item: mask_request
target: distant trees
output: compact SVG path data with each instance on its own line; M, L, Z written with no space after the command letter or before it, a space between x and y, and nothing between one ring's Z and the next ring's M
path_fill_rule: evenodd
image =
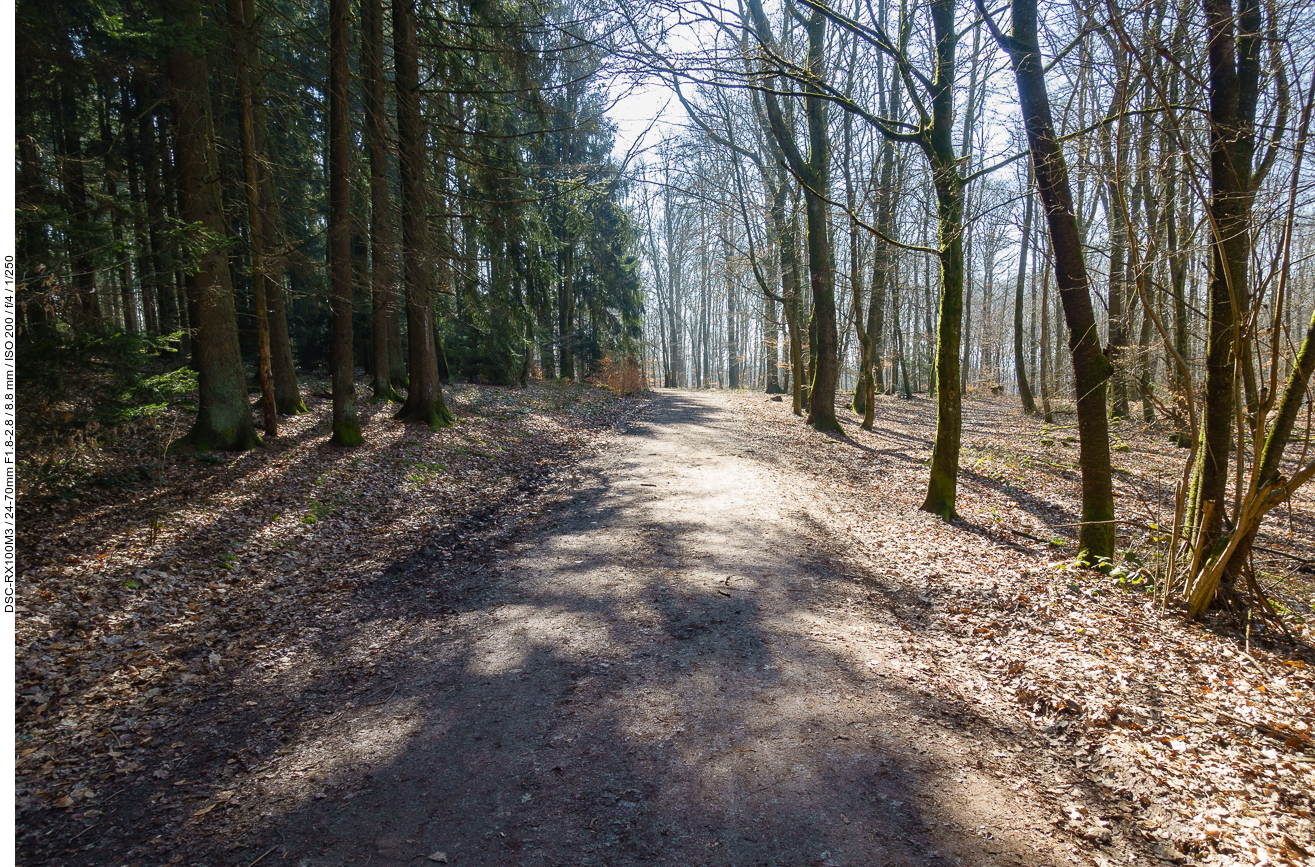
M809 400L810 417L819 417L817 377L832 361L865 426L873 422L870 395L898 384L936 396L939 414L925 509L953 517L961 392L1016 390L1024 412L1036 412L1034 387L1047 424L1075 411L1083 496L1079 544L1085 562L1108 565L1121 545L1111 458L1111 429L1123 424L1156 424L1187 450L1172 549L1160 564L1166 588L1189 599L1192 612L1243 591L1249 542L1262 516L1315 470L1283 456L1286 442L1307 442L1310 431L1287 434L1295 405L1309 408L1308 346L1302 329L1315 304L1307 248L1312 203L1302 172L1306 127L1290 123L1292 96L1312 74L1315 40L1305 12L1293 6L1262 7L1249 0L1045 7L1023 0L1000 7L968 2L749 2L736 12L669 1L627 18L648 65L677 86L692 124L666 152L681 154L681 170L661 167L668 216L696 225L729 207L740 216L721 294L670 289L708 285L697 257L677 269L652 267L663 318L654 345L670 384L699 382L684 376L710 348L730 346L755 362L751 384L768 391L784 377ZM808 240L811 279L797 284L809 327L790 334L788 277ZM706 328L702 310L733 305L757 318ZM668 245L646 245L653 262L690 240L678 230ZM956 70L956 41L973 34L974 51ZM836 340L826 333L827 309L835 310ZM809 234L790 237L806 216Z

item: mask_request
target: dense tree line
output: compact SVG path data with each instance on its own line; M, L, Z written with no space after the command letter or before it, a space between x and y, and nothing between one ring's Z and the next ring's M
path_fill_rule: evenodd
M58 409L86 421L108 407L74 388L100 371L136 366L134 375L195 372L198 416L185 441L199 450L250 448L258 443L247 383L260 391L265 434L276 434L279 416L305 411L298 376L327 366L334 396L334 442L359 444L354 371L367 369L374 399L402 402L398 417L435 426L450 423L440 383L455 376L513 385L534 374L578 380L590 376L609 355L638 356L642 311L638 231L627 205L632 190L613 152L615 126L605 117L608 32L592 8L582 3L250 0L41 4L17 4L17 213L23 391L30 419Z
M934 397L938 425L923 509L954 519L964 396L978 390L1015 394L1024 413L1077 416L1082 481L1081 560L1107 565L1118 553L1110 426L1128 420L1157 425L1187 450L1160 584L1185 597L1194 613L1255 586L1246 565L1258 521L1314 474L1306 418L1315 359L1309 189L1302 165L1315 95L1315 23L1303 7L1235 0L986 4L977 0L748 0L734 4L502 0L422 4L409 0L116 2L20 5L16 94L20 300L28 417L65 406L73 371L122 370L123 358L152 356L155 376L128 383L137 395L197 376L197 422L185 441L198 448L248 448L258 442L248 394L256 384L266 433L303 407L298 375L326 366L333 386L335 443L357 444L355 369L370 373L372 399L402 402L398 418L439 426L449 422L440 383L456 376L513 384L534 374L581 380L616 356L638 359L652 382L670 387L751 387L789 394L794 411L819 430L838 432L837 401L848 401L870 429L878 392ZM607 102L622 72L661 80L688 118L633 164L617 158Z

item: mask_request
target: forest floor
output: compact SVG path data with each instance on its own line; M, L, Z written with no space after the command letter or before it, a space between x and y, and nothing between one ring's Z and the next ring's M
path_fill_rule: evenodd
M1315 658L1309 657L1315 512L1309 497L1274 516L1260 572L1289 617L1295 645L1220 619L1196 625L1158 607L1134 563L1114 577L1069 569L1078 484L1073 443L999 399L967 401L959 521L948 525L920 512L935 404L881 398L872 434L844 412L845 438L817 434L764 395L668 391L619 401L592 390L538 385L524 391L461 385L451 399L462 423L438 434L393 424L380 409L363 413L367 447L349 451L327 447L327 401L319 400L266 449L216 462L174 458L150 485L26 505L20 527L18 815L20 864L238 865L573 864L982 865L1315 863ZM1157 431L1126 423L1115 429L1121 513L1138 516L1125 543L1147 554L1155 548L1182 457Z

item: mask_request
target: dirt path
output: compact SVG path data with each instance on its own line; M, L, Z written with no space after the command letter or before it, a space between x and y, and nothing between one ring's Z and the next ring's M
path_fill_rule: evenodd
M968 403L956 522L919 512L935 415L934 401L880 398L873 432L843 410L844 439L818 433L762 394L669 391L621 401L588 390L543 383L525 391L466 387L458 427L434 434L369 416L369 446L349 453L325 446L327 404L278 447L205 466L171 466L157 485L99 496L64 529L57 513L27 525L18 782L18 863L62 866L483 864L912 865L1315 864L1314 657L1220 615L1198 625L1160 607L1133 565L1108 576L1070 568L1079 481L1068 440L1001 399ZM1177 471L1158 431L1122 426L1115 483L1124 508L1163 526L1164 490ZM1310 504L1280 515L1265 547L1308 550ZM1155 526L1130 522L1121 542L1153 551ZM1293 577L1282 598L1309 617L1308 585ZM157 542L140 515L171 515Z
M289 812L266 812L266 842L272 863L403 865L436 853L456 864L1067 864L1074 838L1052 839L1051 813L992 768L1033 742L928 689L909 675L927 661L911 642L920 599L869 576L831 529L838 515L810 483L749 451L742 420L715 393L665 392L579 472L571 494L514 541L492 568L471 566L454 614L415 632L385 700L341 711L311 739L288 751L264 781L261 801L288 803Z

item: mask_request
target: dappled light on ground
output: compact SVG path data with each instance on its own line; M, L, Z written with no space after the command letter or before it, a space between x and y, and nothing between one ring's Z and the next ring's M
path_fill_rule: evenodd
M1221 636L1191 631L1106 578L1063 570L1064 521L1076 481L1058 470L1053 482L1022 472L1037 456L1016 444L973 459L962 485L964 520L950 525L918 511L929 423L923 406L882 400L874 433L818 434L761 396L665 391L632 405L601 438L530 485L522 474L496 483L522 496L458 514L414 509L405 522L352 532L349 512L306 527L342 544L332 567L305 574L275 556L258 587L277 616L223 662L199 666L171 717L146 716L117 734L123 792L98 790L76 808L33 813L53 829L61 819L106 832L54 856L50 863L101 864L111 849L138 863L248 864L258 858L313 867L426 863L511 864L1039 865L1200 858L1207 847L1280 846L1309 837L1309 765L1246 738L1247 726L1309 713L1310 673L1299 667L1244 688L1245 665ZM1191 692L1164 690L1164 677L1195 685L1219 671L1249 702L1215 703L1236 721L1208 732L1184 721L1206 712ZM1274 825L1227 824L1251 816L1241 798L1272 798ZM1029 425L988 403L982 429ZM153 811L146 830L128 822L124 794ZM302 583L322 577L335 589L310 596ZM508 424L499 443L512 452L520 428ZM429 446L451 450L451 432Z

